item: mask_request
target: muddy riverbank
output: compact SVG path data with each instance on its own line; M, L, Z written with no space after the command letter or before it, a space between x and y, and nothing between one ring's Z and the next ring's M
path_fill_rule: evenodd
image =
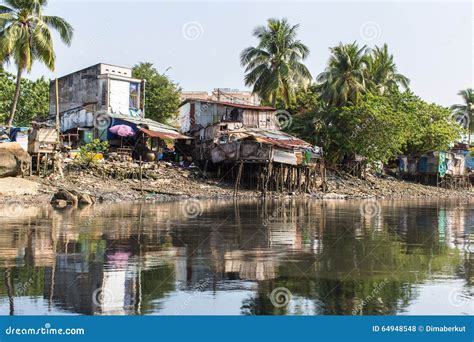
M44 178L37 177L15 178L4 179L0 184L0 203L6 203L11 202L38 205L49 204L53 195L61 189L71 190L91 195L99 201L108 203L121 202L154 201L159 202L189 198L204 199L233 198L235 185L205 178L201 171L191 168L183 168L167 163L160 163L151 170L146 171L154 176L145 178L141 183L138 177L120 179L119 175L111 176L110 168L99 167L95 166L90 168L72 172L66 172L63 178L54 175ZM272 197L298 196L322 199L329 198L333 199L376 198L399 199L428 198L443 198L470 197L474 196L474 190L451 190L407 182L400 181L392 177L377 177L369 175L365 180L343 174L336 174L328 172L326 193L314 192L310 194L284 193L268 193L267 196ZM251 198L260 197L261 193L253 190L239 189L238 198Z

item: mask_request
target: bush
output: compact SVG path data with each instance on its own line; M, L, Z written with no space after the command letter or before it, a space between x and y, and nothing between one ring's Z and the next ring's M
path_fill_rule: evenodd
M79 160L81 164L85 165L89 165L93 163L97 163L101 159L100 155L108 151L109 145L108 141L103 141L96 139L91 142L81 147L79 153Z

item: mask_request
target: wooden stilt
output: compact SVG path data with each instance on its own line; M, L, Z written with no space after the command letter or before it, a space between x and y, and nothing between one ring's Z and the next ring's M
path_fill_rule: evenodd
M243 161L241 161L239 167L237 176L235 186L234 193L234 197L236 197L238 193L239 188L242 174L243 166Z

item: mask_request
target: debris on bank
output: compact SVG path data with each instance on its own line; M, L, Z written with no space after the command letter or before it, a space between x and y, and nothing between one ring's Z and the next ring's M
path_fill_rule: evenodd
M17 194L8 194L0 196L0 203L11 202L35 205L43 205L47 203L51 203L58 208L69 206L88 205L98 202L110 203L119 202L136 202L140 201L159 202L192 198L197 199L230 199L234 197L234 188L232 184L207 179L201 171L194 167L185 168L175 164L164 162L159 162L148 168L144 169L142 182L136 177L139 167L136 163L125 163L120 165L110 162L104 161L89 168L68 173L62 178L52 175L46 178L40 178L35 176L24 178L14 178L16 187L23 188L23 184L36 184L37 192L32 194L25 191L23 195ZM326 193L319 191L310 193L282 192L268 192L266 198L302 197L326 200L376 198L408 200L412 199L473 197L474 192L466 190L451 190L402 181L392 177L378 177L368 174L365 180L343 173L327 172L327 189ZM238 198L261 198L262 194L254 190L242 189L238 194ZM121 170L121 175L135 175L135 178L115 178L117 169ZM13 184L11 179L5 178L4 182Z

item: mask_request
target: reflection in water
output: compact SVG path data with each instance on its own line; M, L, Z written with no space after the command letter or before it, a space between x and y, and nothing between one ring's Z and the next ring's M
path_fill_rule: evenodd
M0 286L0 315L40 314L131 315L158 314L300 314L323 315L472 314L473 273L472 266L474 211L471 203L463 201L437 202L351 201L282 200L278 201L208 201L191 204L201 206L190 215L185 202L154 204L122 204L55 211L49 208L26 208L16 218L0 208L0 264L3 280ZM275 298L279 288L289 292L287 297Z

